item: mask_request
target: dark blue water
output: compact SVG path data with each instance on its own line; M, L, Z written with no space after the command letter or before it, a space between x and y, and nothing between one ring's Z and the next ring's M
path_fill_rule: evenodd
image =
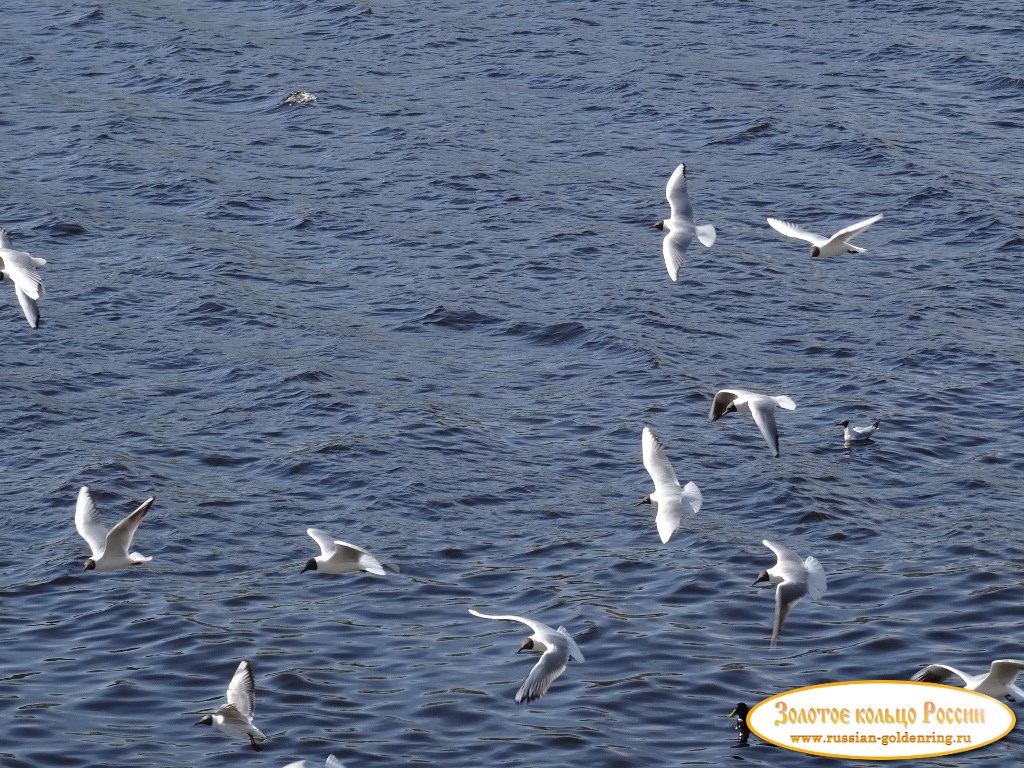
M801 685L850 679L907 678L929 661L980 671L994 658L1023 657L1024 594L1022 373L1024 369L1022 17L1018 3L789 2L689 3L293 3L8 3L0 39L0 219L19 248L47 258L41 328L28 328L9 285L0 294L3 341L0 446L0 766L275 766L334 753L351 767L595 765L837 765L752 741L740 750L725 711ZM134 543L154 561L130 572L82 573L88 550L73 528L75 494L89 483L110 524L151 493L157 499ZM516 655L521 629L469 617L468 607L566 625L585 652L536 704L516 707L512 699L532 661ZM650 508L634 505L652 486L639 457L643 425L659 432L682 480L698 481L706 504L667 546L659 543ZM826 596L793 609L776 653L768 653L773 594L749 585L772 560L766 536L818 557L830 577ZM667 215L664 182L685 161L697 220L718 227L715 247L692 246L678 283L668 280L653 222ZM271 737L262 754L192 723L218 705L239 658L251 658L257 677L256 723ZM791 395L799 408L779 415L782 456L773 460L747 416L706 423L712 394L727 386ZM306 527L319 526L401 564L396 577L299 575L315 548ZM886 217L857 239L867 252L821 262L765 225L775 215L827 233L879 211ZM1020 760L1020 730L989 747L929 764L1009 766ZM884 420L874 444L845 450L834 420ZM318 94L310 107L278 106L298 88Z

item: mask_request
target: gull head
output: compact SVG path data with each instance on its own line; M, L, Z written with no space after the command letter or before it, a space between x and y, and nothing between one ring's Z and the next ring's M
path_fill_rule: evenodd
M844 419L834 422L838 426L847 427L850 423L848 419Z
M641 501L637 503L637 507L638 506L645 504L652 504L651 495L647 495L641 499Z
M213 719L212 715L206 715L200 720L193 724L196 725L206 725L213 726Z
M532 637L527 637L516 652L516 653L520 653L525 650L530 651L535 650L535 643Z
M661 230L665 229L664 228L664 220L660 220L656 222L652 225L652 227Z
M820 248L816 245L812 245L810 249L810 254L812 257L816 257L820 255Z
M754 582L753 582L752 586L757 584L763 581L769 581L770 577L767 570L762 570L758 575Z
M85 560L83 570L86 571L95 570L96 564L93 558L88 558L90 559Z
M304 573L309 570L318 570L317 562L315 558L310 558L305 564L304 569L299 573Z

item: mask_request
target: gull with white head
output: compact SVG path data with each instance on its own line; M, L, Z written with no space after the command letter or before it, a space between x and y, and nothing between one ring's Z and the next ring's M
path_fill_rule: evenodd
M663 241L663 254L666 266L671 279L677 282L679 270L686 252L695 234L704 247L712 247L717 237L715 228L711 225L695 225L692 207L688 193L684 164L679 164L670 177L666 186L666 196L670 206L671 214L669 218L656 222L653 227L666 231Z
M487 615L469 608L469 613L477 617L493 620L518 622L527 625L533 633L523 641L517 653L527 650L542 654L515 696L516 703L531 702L543 696L548 690L552 682L564 672L570 658L582 663L585 659L577 644L567 630L561 626L556 630L538 621L511 615Z
M76 528L81 537L89 544L92 554L84 563L84 569L105 572L150 561L153 557L148 557L136 552L128 553L136 531L156 497L149 497L138 507L108 531L101 523L99 512L88 486L82 486L77 499L75 517Z
M642 447L643 463L655 485L655 491L642 499L638 504L657 504L656 525L662 542L667 543L679 528L683 511L696 514L702 506L702 495L696 483L689 481L685 487L681 487L660 440L650 427L645 427L642 434Z

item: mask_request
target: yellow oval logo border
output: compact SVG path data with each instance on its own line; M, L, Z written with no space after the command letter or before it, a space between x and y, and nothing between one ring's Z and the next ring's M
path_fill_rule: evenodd
M962 688L934 683L892 680L864 680L826 683L798 688L776 694L757 703L748 713L747 722L751 731L764 741L792 751L827 757L868 760L897 760L936 757L970 751L997 742L1012 731L1016 723L1016 717L1012 709L1003 702L992 697ZM935 751L923 751L905 754L866 754L861 751L841 751L842 741L819 741L827 736L821 733L818 743L828 744L828 749L810 748L795 745L793 738L814 738L815 734L789 734L789 743L781 740L779 733L768 735L764 726L757 723L763 717L757 715L759 710L768 711L767 705L782 701L788 697L799 699L807 698L806 693L852 686L869 687L874 690L863 692L878 704L872 707L843 707L841 701L839 706L811 708L811 715L807 716L807 709L785 703L786 709L780 711L776 703L776 715L768 714L769 719L780 714L798 721L790 724L805 730L839 727L840 723L826 721L845 710L853 710L854 726L863 725L869 733L861 734L859 730L855 735L869 738L867 742L850 742L850 747L865 743L878 744L878 728L891 730L902 723L885 719L892 714L885 690L894 686L900 686L900 693L908 693L907 685L918 689L920 701L934 706L934 699L970 698L975 706L972 711L992 709L1008 716L1008 725L995 724L999 733L965 745L961 742L955 742ZM986 724L970 723L948 723L955 727L992 728ZM931 743L921 741L919 746L928 748L941 745L942 741ZM897 712L903 711L903 721L910 718L906 707L898 707ZM857 721L862 713L871 713L870 721ZM825 720L818 722L817 712L827 712ZM908 742L895 740L891 743L918 743L909 739L910 734L907 730ZM780 727L777 720L769 726L778 732ZM926 718L939 712L937 707L930 714L924 709ZM916 708L910 707L916 711L913 725L917 725ZM953 708L944 706L947 715ZM816 722L807 722L812 715ZM936 722L935 726L947 724ZM850 698L848 690L846 700Z

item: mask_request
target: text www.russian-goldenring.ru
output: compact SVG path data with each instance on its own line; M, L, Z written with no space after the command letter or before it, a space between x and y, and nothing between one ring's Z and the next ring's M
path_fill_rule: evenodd
M878 735L874 734L820 734L808 735L790 734L791 743L796 745L805 744L878 744L884 747L893 744L915 743L920 744L941 744L948 746L955 744L972 744L970 734L913 734L906 731L899 733Z

